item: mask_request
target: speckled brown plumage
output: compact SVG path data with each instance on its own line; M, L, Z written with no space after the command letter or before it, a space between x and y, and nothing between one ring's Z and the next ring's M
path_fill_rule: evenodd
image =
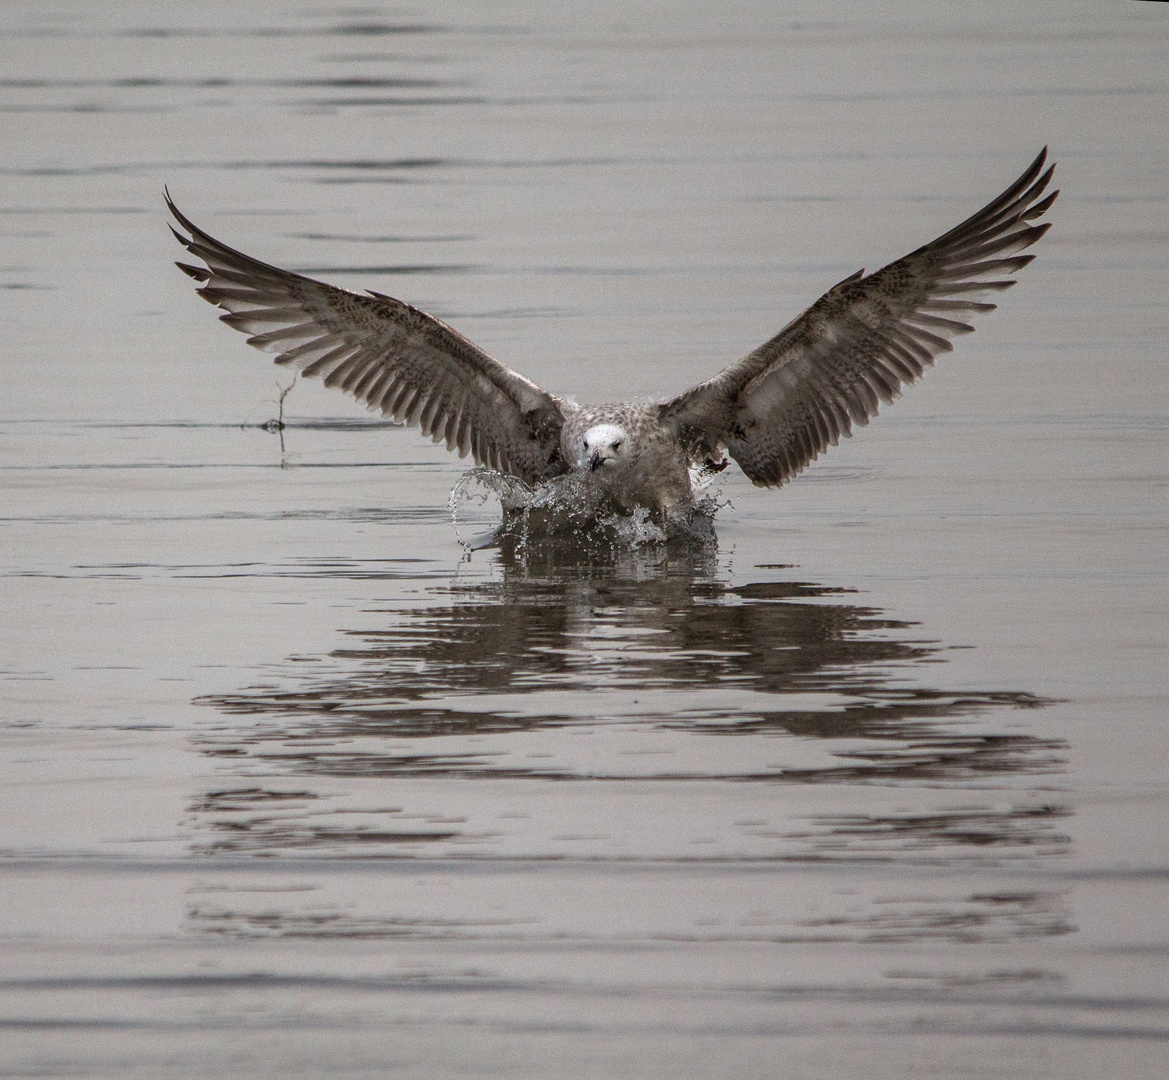
M980 293L1005 290L1016 282L1006 276L1026 266L1035 256L1014 254L1034 244L1051 226L1031 224L1048 210L1059 192L1040 198L1050 181L1054 166L1044 171L1046 148L1010 189L945 235L865 278L863 270L841 281L772 339L710 380L661 406L661 423L673 426L694 458L724 447L757 486L778 486L799 472L828 446L851 434L852 423L866 424L881 402L890 403L904 386L916 380L939 353L952 350L949 337L974 331L964 319L996 307L973 298Z
M1017 254L1041 238L1050 224L1036 224L1059 192L1042 197L1053 173L1044 150L1019 179L991 203L948 233L867 277L860 271L837 284L776 336L716 376L664 404L581 406L553 395L494 359L444 323L401 301L378 293L359 294L270 266L222 244L184 218L167 194L167 204L182 230L174 235L205 267L177 264L200 283L199 295L227 311L221 321L250 335L247 343L277 353L276 361L352 394L359 401L490 467L534 485L574 470L622 510L665 508L690 497L689 465L721 459L725 450L757 486L779 486L892 400L942 352L951 350L950 337L973 331L966 319L995 307L974 297L1008 288L1034 256Z

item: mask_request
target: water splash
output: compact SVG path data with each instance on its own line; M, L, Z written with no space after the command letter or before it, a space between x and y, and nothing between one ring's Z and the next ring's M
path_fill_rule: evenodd
M596 489L575 473L561 476L532 487L517 478L490 469L478 468L465 473L453 487L448 504L458 541L468 552L507 543L521 549L540 542L570 540L589 546L619 551L683 541L702 545L714 543L714 516L723 504L716 494L704 494L684 505L670 508L660 515L640 507L631 515L617 513Z

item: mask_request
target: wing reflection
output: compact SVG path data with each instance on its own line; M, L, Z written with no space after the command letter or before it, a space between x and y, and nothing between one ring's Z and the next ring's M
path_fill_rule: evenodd
M343 632L351 640L306 671L302 657L278 684L202 699L231 720L198 740L199 749L245 782L209 793L190 809L203 850L226 852L314 851L342 854L504 852L524 829L482 822L481 798L468 794L467 779L514 784L525 781L651 784L682 783L951 787L1053 773L1063 769L1064 742L1031 733L1007 711L1039 708L1045 702L1020 691L952 691L934 685L945 649L840 588L796 580L763 580L738 587L721 580L713 549L627 552L572 559L503 548L498 579L433 586L415 606L385 612L382 629ZM1067 840L1057 828L1062 809L1021 797L1002 805L931 806L909 812L877 808L807 815L782 827L745 820L713 841L716 850L804 859L949 857L956 849L998 858L1060 850ZM457 783L458 813L413 813L400 788L386 782ZM347 805L309 779L367 781L364 794L394 792L403 805ZM545 838L543 854L567 854L587 841L603 851L613 832L581 824Z

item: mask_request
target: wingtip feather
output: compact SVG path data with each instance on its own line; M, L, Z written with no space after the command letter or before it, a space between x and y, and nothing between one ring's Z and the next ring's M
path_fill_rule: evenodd
M205 269L180 262L176 262L175 265L188 276L197 281L208 281L211 275L209 271Z

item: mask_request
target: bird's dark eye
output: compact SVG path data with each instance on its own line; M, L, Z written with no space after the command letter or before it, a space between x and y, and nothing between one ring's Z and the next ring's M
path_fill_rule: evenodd
M614 450L619 449L622 444L622 439L616 439L613 445Z

